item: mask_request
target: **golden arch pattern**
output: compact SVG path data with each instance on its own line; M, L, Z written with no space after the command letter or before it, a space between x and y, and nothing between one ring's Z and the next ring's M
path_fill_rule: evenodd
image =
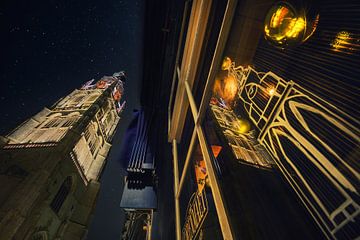
M257 139L274 158L278 166L291 185L320 226L334 237L345 225L354 223L360 212L359 202L360 168L356 155L359 151L360 134L358 121L324 100L313 94L292 81L286 81L272 72L257 72L254 68L240 66L236 67L234 62L227 69L228 74L236 77L238 84L238 95L249 118L258 130Z

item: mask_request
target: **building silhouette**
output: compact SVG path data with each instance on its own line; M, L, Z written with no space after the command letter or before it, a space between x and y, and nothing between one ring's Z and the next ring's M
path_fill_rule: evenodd
M100 187L100 182L101 173L106 163L107 155L111 147L111 141L119 121L125 103L120 103L124 90L125 72L120 72L110 76L105 76L98 81L91 80L65 97L61 99L50 108L45 108L37 114L27 120L8 135L1 138L0 161L0 186L1 190L0 201L0 239L83 239L86 235L88 226Z

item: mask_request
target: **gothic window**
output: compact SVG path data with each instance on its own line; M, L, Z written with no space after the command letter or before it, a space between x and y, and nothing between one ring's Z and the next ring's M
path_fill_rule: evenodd
M35 131L29 136L27 141L35 142L42 137L42 135L46 133L46 131L41 130L37 130Z
M110 112L107 117L106 124L107 126L111 126L110 125L114 120L113 112Z
M93 154L95 150L95 144L94 139L95 135L93 131L94 130L90 128L92 127L88 127L85 132L85 138L87 142L89 145L90 150L92 153Z
M71 119L66 119L66 120L62 126L63 127L68 127L72 125L75 121L75 119L73 118L69 118Z
M86 140L88 141L90 138L91 134L89 130L89 129L88 127L85 131L84 135Z
M84 98L85 100L86 95L83 94L83 93L79 93L75 95L70 98L65 106L65 108L69 109L70 107L70 109L76 107L78 107L82 105Z
M77 96L72 100L74 104L77 104L81 102L85 97L85 95L81 95Z
M102 137L100 135L98 138L99 147L102 147L104 142Z
M69 127L73 125L78 119L79 121L80 115L79 117L80 113L79 112L75 112L61 118L53 119L55 120L54 122L50 122L44 126L46 127L46 125L50 125L47 127Z
M89 144L90 148L92 154L94 155L96 147L95 141L91 141Z
M62 122L62 118L55 118L57 119L52 119L48 120L48 121L43 127L43 128L47 128L56 127L60 126Z
M86 100L87 102L91 102L91 103L95 101L99 95L97 94L92 94L94 95L90 95Z
M51 209L56 213L58 213L62 206L64 202L68 196L70 192L72 183L72 176L71 178L70 176L66 178L60 187L58 191L55 196L50 205Z
M109 100L105 103L107 104L104 106L104 112L107 112L110 108L111 110L111 103Z
M73 125L79 118L80 117L73 117L66 119L62 125L62 127L68 127Z

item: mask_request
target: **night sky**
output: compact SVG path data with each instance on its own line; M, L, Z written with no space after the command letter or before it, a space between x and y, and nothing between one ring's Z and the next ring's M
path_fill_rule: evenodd
M112 73L123 69L128 73L129 81L139 81L141 69L142 37L143 3L139 1L118 1L114 0L104 1L26 1L12 0L0 2L0 28L1 32L0 75L2 86L0 90L1 105L0 134L5 134L29 117L40 110L45 106L49 106L57 100L90 79L112 74ZM128 97L134 91L127 91Z
M105 75L110 75L115 71L126 70L128 78L125 87L125 98L127 105L122 117L118 131L113 140L113 146L104 172L102 176L102 186L94 216L89 232L88 239L120 239L120 234L122 222L122 210L118 207L122 193L123 173L117 160L121 149L121 138L131 118L131 111L139 105L140 82L142 72L144 1L118 1L114 0L102 1L53 1L33 1L7 0L0 3L0 49L0 77L1 81L0 96L0 135L5 135L25 120L38 112L45 106L50 106L60 98L68 94L83 83L93 78L97 79Z

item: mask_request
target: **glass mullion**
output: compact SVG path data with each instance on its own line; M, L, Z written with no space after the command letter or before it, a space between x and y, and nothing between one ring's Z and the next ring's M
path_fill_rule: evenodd
M213 197L220 225L224 239L233 239L233 236L227 212L225 206L220 188L220 185L217 178L215 171L215 167L211 159L212 153L210 153L205 137L203 130L201 125L196 125L197 130L197 134L200 145L201 150L205 161L206 169L210 182Z

